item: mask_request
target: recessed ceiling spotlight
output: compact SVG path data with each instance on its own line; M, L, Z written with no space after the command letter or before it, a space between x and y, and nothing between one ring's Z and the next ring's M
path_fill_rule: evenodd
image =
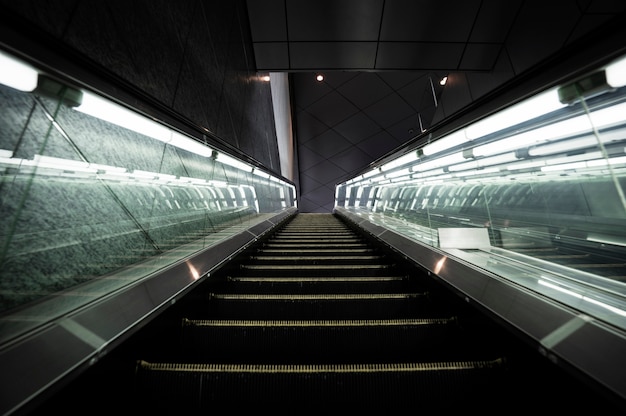
M316 76L316 80L319 82L323 81L324 80L324 76L321 74L317 74Z
M441 82L439 82L441 86L442 86L446 85L448 77L446 76L445 76L439 81Z
M262 80L268 82L270 81L270 77L269 75L265 75L261 77Z

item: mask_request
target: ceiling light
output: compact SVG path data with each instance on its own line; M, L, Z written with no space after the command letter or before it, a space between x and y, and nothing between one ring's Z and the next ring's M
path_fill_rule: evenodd
M317 74L316 76L316 80L319 82L323 81L324 80L324 76L321 74Z
M444 86L447 82L448 77L446 76L445 76L440 80L439 84L442 86Z
M265 75L261 77L262 80L266 82L269 82L270 81L270 77L269 75Z

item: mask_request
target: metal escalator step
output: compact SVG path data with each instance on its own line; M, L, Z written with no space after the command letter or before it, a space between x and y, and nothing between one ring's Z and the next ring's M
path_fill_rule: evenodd
M291 243L287 244L275 243L265 243L262 249L277 249L281 248L292 249L296 249L300 248L307 249L321 248L332 249L336 248L347 249L361 249L370 247L365 243L301 243Z
M389 264L329 264L307 265L308 264L300 265L296 264L290 265L280 265L272 264L268 265L260 264L244 264L240 265L240 269L257 270L292 270L296 271L301 270L350 270L361 269L359 270L376 269L388 269L393 267L395 265Z
M475 358L479 356L469 354L470 348L465 348L466 354L459 354L456 350L454 337L460 334L457 318L433 318L431 319L341 320L199 320L183 319L182 330L183 353L186 358L195 362L231 362L236 361L274 363L312 363L369 362L374 357L393 357L397 360L409 361L418 358L431 361L451 358Z
M287 301L291 302L296 301L313 301L354 300L381 300L398 299L402 300L420 298L428 295L424 293L398 293L376 294L367 293L363 294L335 294L330 294L242 294L212 294L211 299L232 300L259 300L263 301L272 300Z
M429 294L425 293L381 293L377 294L365 293L326 294L310 293L297 294L289 293L230 293L226 294L222 293L212 294L207 303L207 313L214 317L221 319L250 319L271 320L288 318L295 320L326 319L392 319L409 318L417 316L428 318L434 315L416 315L420 313L428 312Z
M371 248L343 248L339 249L313 248L309 248L308 246L300 248L291 248L287 245L286 248L281 249L271 248L262 248L257 251L265 254L294 254L292 253L305 254L315 253L324 254L330 254L330 253L342 255L343 254L349 253L353 254L360 253L362 254L375 252L375 250Z
M316 293L385 293L406 291L418 285L412 284L406 276L357 276L352 277L340 276L312 276L308 277L276 276L226 277L229 292L234 293L283 293L287 294Z
M384 256L378 255L334 255L330 256L326 255L304 256L305 255L295 256L289 255L275 256L260 254L262 255L258 255L250 256L249 259L253 261L266 262L282 262L293 261L297 262L302 261L333 261L340 262L338 261L357 260L361 261L370 260L368 261L376 260L380 260L384 259Z
M496 395L506 366L503 358L487 361L464 361L411 363L304 365L167 363L137 361L136 372L137 395L142 396L147 406L163 409L173 406L179 409L210 410L217 404L263 403L290 404L302 406L324 403L348 403L361 406L371 403L387 403L391 406L398 402L415 406L421 410L428 406L444 409L454 402L460 410L469 404L485 403L485 394Z
M328 282L339 283L343 282L348 283L387 282L398 282L407 280L405 276L355 276L351 277L339 276L325 276L323 277L228 277L227 280L234 282L276 283L307 283Z

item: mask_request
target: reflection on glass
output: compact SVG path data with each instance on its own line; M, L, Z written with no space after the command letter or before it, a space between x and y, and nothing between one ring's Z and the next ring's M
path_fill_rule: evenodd
M395 169L373 169L339 185L336 190L336 206L367 217L420 242L444 251L454 243L441 244L442 229L469 230L458 237L468 237L475 228L487 228L491 247L458 248L449 253L476 259L476 265L486 267L477 253L507 257L524 269L531 266L557 274L571 285L575 282L585 285L579 292L589 304L589 292L602 288L613 296L626 297L626 202L624 194L626 183L626 88L616 80L617 69L625 64L623 58L571 84L548 90L413 150L415 161L398 165ZM593 296L599 306L611 304ZM539 273L524 272L524 276L535 276ZM401 160L410 161L406 153ZM395 166L391 160L385 166Z
M53 317L52 313L63 313L119 289L198 252L282 210L295 206L295 189L292 184L245 163L202 142L88 91L67 88L53 81L52 88L6 82L0 88L1 115L0 140L1 197L0 216L0 315L14 317L0 321L2 329L8 320L33 326ZM52 311L41 309L37 317L19 318L21 311L52 298L65 304L63 308ZM2 68L7 60L37 76L35 70L2 52ZM200 271L192 270L193 277L200 278ZM64 96L69 91L72 101Z

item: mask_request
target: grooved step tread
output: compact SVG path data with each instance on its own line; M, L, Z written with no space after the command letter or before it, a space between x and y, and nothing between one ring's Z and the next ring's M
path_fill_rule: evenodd
M456 317L451 318L413 319L359 320L257 320L199 320L183 319L183 326L212 327L218 326L221 327L363 327L386 326L412 326L435 325L443 325L454 324L458 322Z
M333 364L329 365L319 364L290 364L286 365L280 364L224 364L202 363L154 363L140 360L137 367L143 370L208 373L224 373L228 372L245 373L347 373L419 372L496 369L504 366L504 359L474 361L432 362L420 363L385 363L363 364Z
M314 300L318 301L339 300L378 300L401 299L412 299L427 296L427 293L399 293L377 294L363 293L365 294L252 294L234 294L214 293L209 297L214 299L229 300L270 300L293 301L302 300L309 301Z

